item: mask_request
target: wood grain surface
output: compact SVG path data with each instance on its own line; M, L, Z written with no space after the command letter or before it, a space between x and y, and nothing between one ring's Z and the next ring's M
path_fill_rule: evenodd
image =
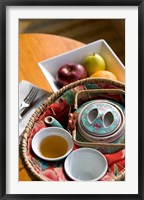
M125 19L21 19L19 24L19 29L21 33L43 33L62 36L76 40L86 44L93 42L100 39L104 39L109 45L113 50L122 62L125 64Z
M68 51L82 46L84 45L83 43L70 39L59 36L43 34L20 34L19 39L19 81L26 80L30 82L47 91L52 91L48 83L43 74L38 66L38 62L52 57ZM22 160L23 159L19 158L19 181L30 181L35 179L28 172L23 164Z
M24 80L26 80L38 86L39 87L48 91L52 91L48 83L40 69L38 65L38 62L52 57L68 51L79 47L84 45L83 43L70 39L59 36L50 35L44 34L21 34L19 40L19 70L19 81Z

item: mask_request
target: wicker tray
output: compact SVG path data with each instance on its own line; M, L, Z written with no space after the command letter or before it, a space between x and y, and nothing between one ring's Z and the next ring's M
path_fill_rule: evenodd
M60 98L63 94L71 89L75 88L80 87L86 88L86 85L88 85L89 89L93 89L94 87L105 89L119 89L125 91L125 85L120 82L107 79L91 78L87 78L70 84L60 89L55 93L54 93L43 102L32 115L22 134L22 136L20 144L20 154L23 160L25 166L28 171L38 180L49 181L54 180L49 178L44 174L46 173L42 173L42 169L47 168L48 168L49 163L50 164L49 168L53 168L55 167L55 163L53 164L47 162L43 162L32 153L31 155L30 152L30 148L29 141L33 138L30 138L34 128L35 132L34 130L35 134L38 130L39 132L39 126L36 126L36 124L40 123L42 129L45 126L41 116L46 112L47 108ZM125 179L125 169L124 169L118 173L114 176L112 180L115 181L121 181ZM56 163L61 169L63 172L63 161L60 163ZM74 148L78 148L77 146Z

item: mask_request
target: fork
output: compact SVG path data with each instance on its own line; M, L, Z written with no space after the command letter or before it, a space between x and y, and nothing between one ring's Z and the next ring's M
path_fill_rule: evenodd
M19 111L20 111L25 108L29 107L31 103L32 103L36 96L39 90L40 89L34 86L33 85L30 91L27 95L22 101L20 105Z

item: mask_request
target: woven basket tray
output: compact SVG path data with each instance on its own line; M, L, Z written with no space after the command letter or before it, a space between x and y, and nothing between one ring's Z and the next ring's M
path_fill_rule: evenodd
M106 79L96 78L88 78L77 81L66 86L60 89L55 93L54 93L43 102L32 115L23 132L22 137L20 143L20 154L23 160L24 164L26 168L36 180L41 180L45 181L58 180L53 178L52 179L48 177L45 169L49 168L53 170L56 166L56 169L61 169L62 173L64 173L63 166L63 162L53 163L49 163L45 161L40 160L39 158L35 156L31 149L30 142L28 141L32 140L33 132L35 133L39 131L41 129L39 128L44 128L45 126L43 118L49 106L56 102L60 97L71 89L79 87L79 91L81 88L86 88L87 85L90 88L88 89L92 89L96 86L98 90L99 88L106 89L119 89L125 91L125 85L120 82ZM123 169L112 178L113 181L121 181L125 179L125 170ZM59 180L64 180L62 176ZM74 148L78 148L77 146Z

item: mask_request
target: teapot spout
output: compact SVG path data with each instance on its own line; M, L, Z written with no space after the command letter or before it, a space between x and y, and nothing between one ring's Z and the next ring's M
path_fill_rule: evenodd
M50 126L58 127L63 128L63 127L56 119L51 116L47 116L44 121L45 121L46 124Z

